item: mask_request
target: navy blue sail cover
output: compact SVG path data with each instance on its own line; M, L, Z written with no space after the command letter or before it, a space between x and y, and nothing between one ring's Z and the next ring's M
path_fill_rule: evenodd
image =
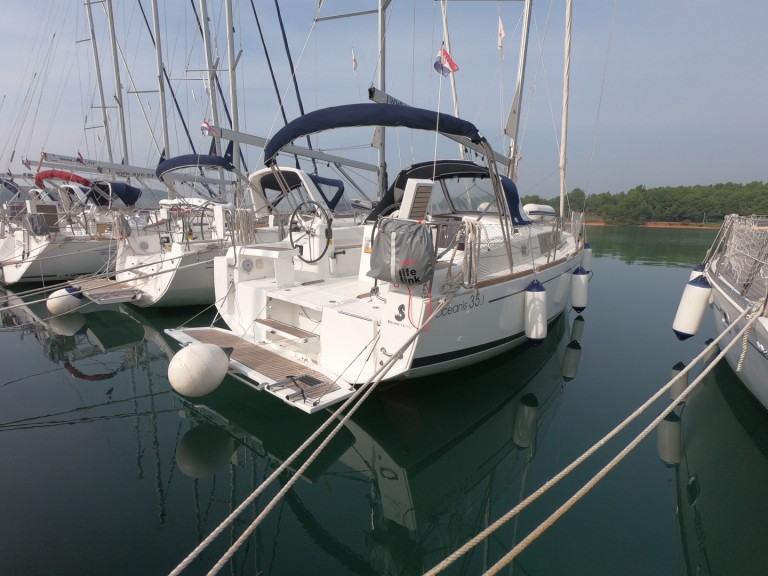
M287 124L272 136L265 147L265 165L269 166L275 163L277 153L285 146L300 137L330 129L349 127L377 126L394 127L405 127L413 129L437 131L442 133L466 138L475 144L480 143L483 139L478 130L472 123L450 115L423 109L392 104L380 104L362 103L327 108L308 113Z
M230 142L224 156L207 155L197 154L190 154L174 157L161 161L156 169L156 176L161 179L163 175L169 172L183 168L206 167L220 167L230 172L235 168L232 162L233 156L233 142Z
M119 199L126 206L134 206L142 194L142 190L136 187L123 182L106 182L96 181L88 193L89 197L96 203L101 206L107 206L110 202L110 195Z

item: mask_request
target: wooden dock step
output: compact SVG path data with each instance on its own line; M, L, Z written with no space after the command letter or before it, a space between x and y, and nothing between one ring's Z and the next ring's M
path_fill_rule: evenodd
M232 349L230 357L230 374L258 390L264 390L309 414L339 402L349 397L354 391L353 387L343 380L324 374L261 345L246 341L228 330L217 328L181 328L165 330L167 334L183 344L199 343L208 343Z
M119 282L109 278L102 277L96 278L89 277L87 278L77 278L70 283L71 286L79 288L83 295L89 299L99 304L128 302L138 300L141 294L140 290L134 287L128 285L124 282Z

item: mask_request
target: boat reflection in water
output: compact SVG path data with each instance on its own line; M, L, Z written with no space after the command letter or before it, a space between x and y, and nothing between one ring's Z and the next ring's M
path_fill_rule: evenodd
M768 420L762 407L741 384L738 378L725 362L721 362L699 385L680 407L663 422L658 435L659 455L674 473L676 506L686 574L701 576L720 574L764 574L768 568L768 528L766 522L768 514Z
M0 308L0 322L5 329L16 328L23 335L30 334L39 342L46 357L55 363L60 364L69 374L78 379L91 381L108 380L127 367L126 363L116 368L93 370L94 358L113 352L123 351L130 354L138 349L143 350L144 327L140 322L116 308L100 309L92 307L58 316L51 316L46 309L44 300L28 303L9 290L5 290L3 304ZM84 360L90 360L86 368Z
M398 574L421 573L440 561L538 487L526 483L540 437L545 433L561 401L564 385L575 376L581 347L569 337L572 331L578 337L585 326L579 316L571 330L564 315L550 327L546 342L536 348L526 346L485 363L447 375L425 378L416 386L391 385L370 396L286 496L287 510L276 512L259 527L259 542L279 541L281 527L289 524L284 514L289 510L302 529L292 530L288 547L283 527L283 543L262 549L258 567L303 569L313 563L332 573L335 561L339 570L351 570L355 573ZM186 399L184 414L194 426L181 438L177 448L177 467L189 476L200 479L242 464L249 458L272 460L260 478L264 478L315 430L325 417L322 413L307 417L228 378L225 385L204 398ZM464 573L478 573L507 551L517 538L513 522L461 560ZM252 518L267 504L266 492ZM231 503L233 509L245 497ZM251 490L260 483L255 477Z

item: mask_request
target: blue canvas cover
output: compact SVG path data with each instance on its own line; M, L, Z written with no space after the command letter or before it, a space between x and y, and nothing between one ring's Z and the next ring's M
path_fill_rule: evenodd
M233 155L233 142L230 142L224 156L193 154L183 155L174 157L161 161L156 169L156 176L162 180L162 176L167 173L178 169L200 167L220 167L228 171L232 171L234 167L232 163Z
M311 134L335 128L372 126L401 127L422 130L438 131L445 134L463 137L474 143L480 143L483 139L478 130L472 123L450 115L423 109L392 104L382 104L362 103L327 108L308 113L290 122L272 136L265 147L265 165L269 166L275 163L277 154L282 148L298 138Z

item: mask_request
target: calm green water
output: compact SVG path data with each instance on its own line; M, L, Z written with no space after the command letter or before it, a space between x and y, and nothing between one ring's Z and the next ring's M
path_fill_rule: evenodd
M595 253L588 308L579 319L573 312L550 328L549 339L538 348L522 348L488 363L409 386L393 386L371 398L269 514L221 573L238 575L353 574L419 574L433 566L573 461L671 378L673 365L697 356L714 330L708 317L698 336L681 344L670 328L689 271L703 256L717 231L593 228L589 239ZM45 316L43 304L15 309L13 299L2 313L0 397L0 492L3 520L0 524L0 575L66 574L159 575L169 572L262 482L324 419L324 415L307 416L229 378L217 392L192 403L171 392L165 372L172 350L161 329L177 326L200 310L144 311L123 308L89 310L62 323L28 323L27 312ZM505 573L532 575L606 575L755 574L768 572L766 509L768 505L768 414L747 395L729 368L720 366L677 413L683 439L680 457L661 459L655 432L513 561ZM505 555L610 461L667 404L667 396L572 474L448 569L447 574L480 574ZM205 575L296 471L298 463L280 476L184 573ZM211 313L202 313L192 323L209 324ZM569 342L580 332L580 348Z

